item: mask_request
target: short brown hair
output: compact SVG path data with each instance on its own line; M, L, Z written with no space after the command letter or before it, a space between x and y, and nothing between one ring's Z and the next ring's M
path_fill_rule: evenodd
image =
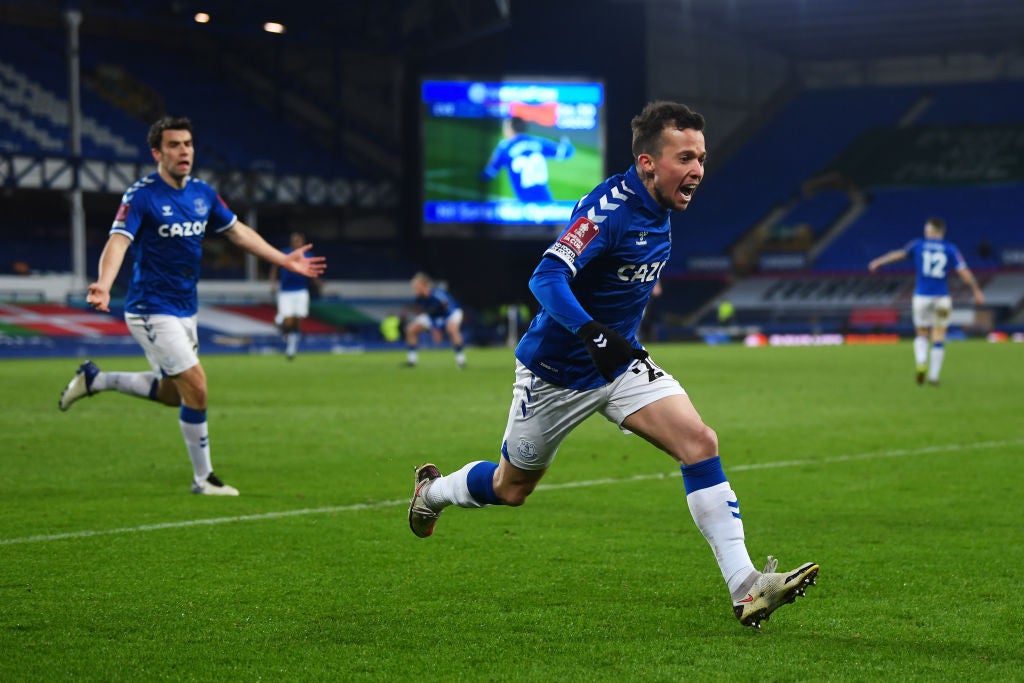
M186 130L191 133L193 129L191 122L188 118L184 117L164 116L152 124L149 130L147 138L148 143L151 149L159 150L162 142L162 133L166 130Z
M631 120L632 134L632 152L635 160L641 154L657 155L660 151L662 141L661 134L664 129L672 127L679 130L692 129L698 131L704 131L705 121L703 116L683 104L665 101L653 101L648 103L640 113Z

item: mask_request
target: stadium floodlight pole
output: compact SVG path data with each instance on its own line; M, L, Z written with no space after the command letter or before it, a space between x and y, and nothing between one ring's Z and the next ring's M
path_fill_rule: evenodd
M71 238L72 286L75 295L84 294L86 283L85 225L80 173L82 157L81 133L79 29L82 19L81 11L70 9L65 12L68 42L69 110L69 131L70 153L72 168L72 187L70 191L71 214L70 218Z

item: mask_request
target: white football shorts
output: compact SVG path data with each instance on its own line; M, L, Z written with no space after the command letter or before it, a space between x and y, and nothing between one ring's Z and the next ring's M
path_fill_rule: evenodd
M179 317L165 314L143 315L125 313L125 320L133 337L141 346L154 372L164 376L175 376L199 364L196 317Z
M274 321L279 325L285 318L306 318L309 314L309 293L308 289L279 291L277 295L277 314Z
M513 387L513 399L502 445L502 452L515 467L527 470L541 470L550 466L563 439L576 427L596 411L628 433L621 425L628 416L660 399L674 395L686 395L685 391L674 377L648 359L644 361L634 360L630 367L612 383L595 389L582 391L560 387L541 380L520 362L516 360L516 380Z
M456 326L461 326L464 314L462 308L451 311L447 316L435 318L431 318L427 313L421 313L412 318L410 324L417 324L426 329L445 329L449 323L454 322Z
M912 314L915 327L932 327L942 329L948 328L952 309L952 300L950 296L936 296L914 295L912 299Z

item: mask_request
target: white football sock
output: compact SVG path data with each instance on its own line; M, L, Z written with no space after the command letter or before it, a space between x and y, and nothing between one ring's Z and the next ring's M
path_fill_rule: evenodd
M297 351L300 338L300 334L296 332L291 332L286 335L286 354L289 356L294 356Z
M212 471L208 431L208 424L204 418L201 422L192 421L192 417L189 422L180 418L179 423L193 468L195 480L202 483ZM205 419L205 411L192 411L193 415L201 414ZM190 410L183 407L182 411Z
M468 508L477 508L485 506L473 498L469 491L467 482L469 473L475 466L484 461L474 461L466 465L457 471L434 480L427 489L425 497L428 506L433 510L438 511L450 505Z
M927 337L921 336L916 336L913 343L914 354L917 367L922 367L926 365L928 361L928 353L929 341Z
M933 345L931 352L928 376L928 380L932 382L937 382L940 374L944 358L944 345L940 343Z
M734 599L752 573L756 572L745 546L745 537L736 496L729 483L725 481L716 485L691 492L686 497L689 509L696 524L711 546L723 576Z
M101 372L93 380L91 387L92 392L112 390L129 395L146 398L152 398L153 384L159 379L155 373L151 372Z

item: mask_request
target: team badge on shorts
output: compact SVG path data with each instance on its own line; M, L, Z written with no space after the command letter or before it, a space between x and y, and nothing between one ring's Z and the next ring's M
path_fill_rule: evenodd
M537 457L537 450L536 445L532 442L521 438L517 450L518 455L522 462L527 463L535 461Z

